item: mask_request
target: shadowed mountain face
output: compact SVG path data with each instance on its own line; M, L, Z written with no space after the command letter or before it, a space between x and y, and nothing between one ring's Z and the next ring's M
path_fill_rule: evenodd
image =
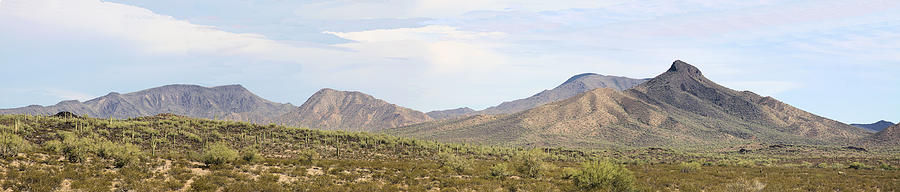
M597 147L611 145L642 146L707 146L713 144L733 144L751 142L767 142L821 144L849 143L872 134L864 130L811 114L769 97L762 97L747 91L740 92L723 87L705 78L697 68L681 61L675 61L666 72L635 87L624 91L607 88L596 89L574 97L510 115L481 115L458 119L433 122L387 130L388 133L453 142L470 142L492 144L508 144L550 146Z
M295 110L278 118L277 123L281 123L328 130L373 131L382 129L408 125L433 120L429 116L424 113L389 103L360 92L340 91L329 89L322 89L311 96L305 103Z
M453 118L457 117L474 113L476 111L472 109L467 107L463 107L463 108L452 109L446 110L441 110L433 111L426 113L428 116L434 119L444 119Z
M80 115L87 115L92 117L109 118L128 118L166 113L203 118L215 118L244 121L260 122L272 117L287 113L296 107L289 104L275 103L261 98L239 85L220 86L211 88L194 85L167 85L161 87L153 88L126 94L112 93L84 102L72 101L64 101L52 106L38 106L34 105L26 107L0 110L1 114L28 114L51 115L61 111L67 111Z
M888 127L895 125L894 123L887 121L882 120L877 122L869 124L849 124L856 127L864 128L875 132L877 132L883 130Z

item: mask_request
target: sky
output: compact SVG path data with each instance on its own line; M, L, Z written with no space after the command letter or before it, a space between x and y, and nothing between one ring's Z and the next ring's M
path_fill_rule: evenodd
M900 122L900 1L844 1L822 0L799 1L687 0L588 1L578 0L296 0L0 0L0 78L0 109L36 104L50 106L62 100L87 100L113 92L125 93L170 84L194 84L208 86L238 84L271 101L300 105L317 90L324 88L360 91L392 103L422 111L467 107L481 109L507 101L526 97L554 87L574 75L587 72L636 78L651 78L665 71L676 58L698 66L709 79L728 87L774 97L802 109L846 123L870 123L881 119Z

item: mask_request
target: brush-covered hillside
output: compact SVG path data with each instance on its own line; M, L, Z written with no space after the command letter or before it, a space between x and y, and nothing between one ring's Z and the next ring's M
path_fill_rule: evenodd
M900 179L900 174L895 168L900 160L889 151L790 145L750 146L737 150L697 153L661 148L639 148L620 150L576 150L561 148L515 148L491 146L448 144L368 133L326 131L270 125L258 125L240 122L195 119L167 114L122 120L75 117L70 114L53 116L0 115L0 188L5 191L581 191L663 191L682 190L695 191L798 190L885 191L900 190L895 180ZM812 178L800 175L819 175ZM849 179L855 182L840 182Z

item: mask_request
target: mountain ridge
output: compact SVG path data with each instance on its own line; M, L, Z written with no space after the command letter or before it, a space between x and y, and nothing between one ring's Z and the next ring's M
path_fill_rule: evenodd
M5 114L16 113L23 114L50 115L62 111L68 111L80 115L104 118L129 118L167 113L203 118L217 118L242 121L261 122L276 114L283 114L289 112L294 106L287 104L275 103L259 97L240 85L227 85L211 87L205 87L197 85L181 84L171 84L124 94L116 92L111 92L105 95L82 102L75 100L66 100L50 106L29 105L25 107L6 109L0 109L0 113Z
M423 138L449 142L470 142L488 144L512 143L518 145L584 147L593 148L608 145L637 146L701 146L726 143L735 144L750 142L776 142L806 144L835 143L851 143L872 134L861 129L812 114L783 103L771 97L763 97L748 91L736 91L717 84L704 77L697 67L678 60L665 72L632 88L623 91L607 88L595 89L571 98L547 104L517 113L506 115L473 116L456 120L447 120L386 130L390 134Z
M276 118L277 123L296 125L327 130L372 131L423 122L432 120L433 119L424 113L387 102L364 93L356 91L340 91L328 88L324 88L313 94L304 104L292 111Z
M876 132L883 130L888 127L895 125L895 123L889 121L881 120L874 123L866 124L849 124L856 127L864 128L871 131Z

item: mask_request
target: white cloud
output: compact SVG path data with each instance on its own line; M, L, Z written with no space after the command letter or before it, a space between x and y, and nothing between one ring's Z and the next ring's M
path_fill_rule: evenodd
M6 17L7 21L39 26L46 29L56 36L75 36L79 34L86 34L102 36L105 40L118 41L134 44L138 49L147 54L163 54L178 55L201 54L249 55L267 54L277 50L304 51L312 52L321 50L295 47L270 40L261 35L249 33L232 33L219 30L212 26L197 25L168 16L154 13L148 9L127 5L96 0L7 0L0 7L0 17Z
M338 0L306 4L294 10L296 15L308 18L325 19L366 19L389 18L413 18L417 17L444 18L458 16L473 11L502 11L506 10L523 11L536 11L558 10L576 8L593 8L617 4L623 0L574 0L556 1L534 0L394 0L372 1Z
M500 32L481 32L459 31L453 27L432 25L417 28L408 28L386 29L352 32L325 32L354 42L336 45L358 51L362 54L373 57L377 57L411 59L422 62L427 68L425 72L431 75L469 75L473 72L485 72L507 63L504 55L493 50L503 44L493 42L502 40L507 34Z

